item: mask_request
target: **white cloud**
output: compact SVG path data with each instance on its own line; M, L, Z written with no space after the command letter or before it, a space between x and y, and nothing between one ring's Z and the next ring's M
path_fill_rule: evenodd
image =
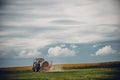
M97 45L93 45L93 48L97 47Z
M91 54L91 56L99 56L104 55L113 54L117 52L116 50L112 49L113 48L109 45L106 45L106 46L98 50L95 54Z
M47 45L53 43L49 40L46 40L34 38L13 38L9 40L4 40L6 41L0 44L3 45L5 47L19 47L21 49L36 49L41 48Z
M9 0L5 6L5 8L0 11L2 19L0 30L1 30L0 35L1 39L0 40L1 41L0 46L5 47L4 50L5 52L7 47L13 47L22 49L30 49L32 50L44 47L45 46L54 43L87 43L103 41L116 40L120 39L119 34L120 36L119 29L119 24L120 26L119 19L120 15L118 14L119 10L118 8L117 1L112 0L108 1L108 0L103 1L99 1L99 3L93 0L84 0L86 1L80 0L64 0L66 1L58 0L50 0L52 1L46 0L47 1L39 0L32 0L28 1L26 0L22 1L14 0ZM55 21L60 22L58 23L51 23ZM76 46L72 46L72 48L76 48ZM77 24L74 22L75 21L77 21ZM73 21L72 25L70 23ZM60 47L65 47L64 45ZM56 29L52 28L56 27ZM103 7L106 6L107 4L107 7ZM64 23L66 24L61 24ZM17 37L20 36L19 38ZM23 36L25 37L20 37Z
M42 53L38 51L37 50L46 46L47 45L51 44L52 42L48 40L45 40L33 38L27 38L29 39L25 38L11 38L13 39L5 40L4 41L4 42L0 44L0 46L2 46L2 48L0 48L0 52L1 51L3 52L1 54L3 55L0 57L4 58L8 58L6 57L13 58L27 58L36 57Z
M67 45L63 44L59 46L64 47Z
M48 56L51 57L65 57L63 56L67 57L70 56L68 57L72 56L75 56L76 55L75 51L73 51L67 48L59 47L61 46L55 46L57 47L53 47L49 48L48 52Z
M22 50L20 53L19 52L17 57L20 58L29 58L38 57L41 53L36 50L27 50L29 51L25 50Z
M72 48L76 48L78 47L74 44L71 44L70 47Z

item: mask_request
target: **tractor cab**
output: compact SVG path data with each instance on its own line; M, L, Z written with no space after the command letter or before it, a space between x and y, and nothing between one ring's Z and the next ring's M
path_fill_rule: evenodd
M33 60L33 65L32 69L34 72L43 71L49 71L52 66L52 60L51 63L48 61L44 60L44 58L37 58Z

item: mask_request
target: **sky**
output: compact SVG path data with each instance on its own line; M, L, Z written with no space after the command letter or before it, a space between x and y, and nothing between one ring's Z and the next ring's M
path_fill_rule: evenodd
M40 57L42 57L49 61L50 60L52 60L54 65L55 64L80 63L86 63L103 62L116 61L120 61L120 35L120 9L119 11L120 4L120 0L0 0L0 67L5 67L24 66L28 66L32 65L32 63L33 59Z

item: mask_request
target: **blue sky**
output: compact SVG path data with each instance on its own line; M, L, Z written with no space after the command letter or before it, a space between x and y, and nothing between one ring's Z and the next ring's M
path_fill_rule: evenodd
M120 43L120 30L119 32L120 26L120 13L119 9L120 1L118 0L5 0L1 0L0 3L0 67L21 66L32 65L32 60L37 57L44 57L45 59L52 60L54 64L69 63L84 63L97 62L116 61L120 61L119 56L120 58L120 49L119 51Z

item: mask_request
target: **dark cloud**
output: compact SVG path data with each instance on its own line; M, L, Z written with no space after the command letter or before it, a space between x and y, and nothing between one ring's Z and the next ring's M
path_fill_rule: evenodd
M5 9L3 8L7 5L7 1L9 0L0 0L0 9Z
M51 1L47 0L43 1L44 0L28 0L30 1L26 0L16 0L18 1L14 0L10 0L6 1L7 0L0 0L0 4L5 6L5 8L6 9L1 10L0 15L0 16L3 21L5 21L6 18L6 22L8 20L12 20L16 19L18 20L23 19L21 20L26 19L31 19L36 18L34 19L38 18L36 19L40 18L38 19L43 18L47 18L60 17L64 17L68 15L66 15L56 14L54 13L58 11L62 9L56 5L59 3L59 2L55 0L49 0ZM5 1L8 3L5 5Z
M103 36L106 36L107 38L112 40L112 39L120 39L120 36L119 36L120 35L120 30L119 29L120 29L120 25L119 24L101 24L96 26L96 28L99 28L102 27L101 30L100 30L101 32L96 32L103 35ZM104 30L104 31L101 31L101 30Z
M84 24L84 22L80 22L75 20L55 20L50 22L53 22L51 23L60 24Z
M8 33L6 34L1 34L0 36L1 40L3 38L8 38L6 39L10 38L8 39L15 38L28 38L28 37L36 35L38 33L42 33L50 31L59 31L64 29L62 28L59 27L59 28L56 26L51 26L37 27L28 26L24 27L24 26L19 27L11 26L1 26L0 29L0 31Z
M12 0L7 1L9 2L9 5L18 6L22 6L27 7L32 5L33 6L37 6L41 7L42 6L46 7L56 5L58 2L55 0L49 0L51 1L47 0L28 0L30 1L26 0L18 0L20 1ZM26 6L26 4L27 4L27 5Z
M8 39L15 38L25 38L31 36L30 34L26 34L18 33L11 33L13 34L1 35L0 34L0 38L10 38Z
M9 13L11 12L7 13L0 13L0 15L2 19L2 21L5 21L5 19L8 20L23 20L24 22L25 18L27 20L38 18L36 19L47 18L63 18L61 17L65 18L63 17L68 17L68 15L63 15L59 14L47 13L43 14L39 13L41 14L34 13L36 14L27 13L23 13L13 12ZM19 18L18 19L18 17L19 17Z
M55 26L18 26L20 27L12 26L0 26L0 30L3 31L12 31L17 30L15 31L20 31L24 30L30 32L28 31L33 32L39 31L39 32L43 31L56 30L62 30L62 28Z

